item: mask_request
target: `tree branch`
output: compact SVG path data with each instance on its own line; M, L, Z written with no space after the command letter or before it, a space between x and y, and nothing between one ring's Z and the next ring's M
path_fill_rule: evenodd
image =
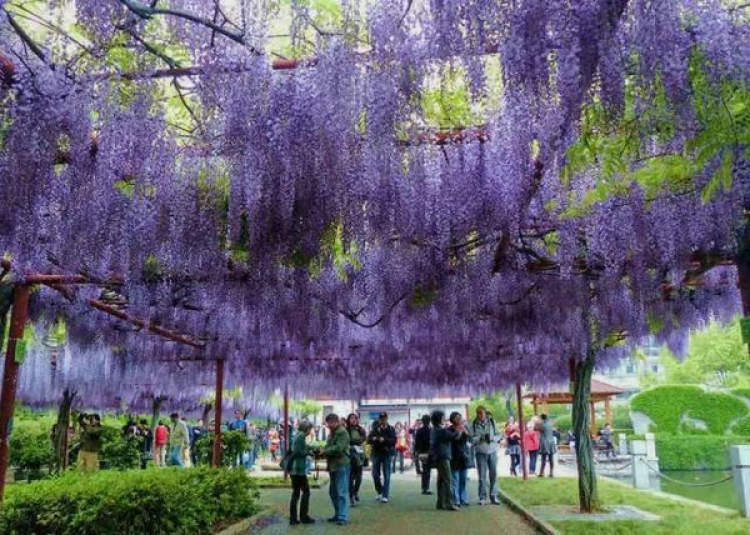
M172 16L190 21L206 27L228 38L233 41L243 45L256 55L265 55L260 51L248 43L243 33L232 32L208 19L199 16L195 14L183 10L162 8L156 7L156 1L150 5L144 4L135 0L120 0L121 5L122 4L135 14L144 19L148 19L156 15L161 15Z
M404 12L400 18L398 23L397 26L401 26L401 25L408 14L412 6L413 2L413 0L408 0L407 5Z
M26 32L17 22L11 14L6 11L6 16L11 26L15 32L36 56L47 65L47 59L44 52L31 38ZM54 64L49 66L54 70Z

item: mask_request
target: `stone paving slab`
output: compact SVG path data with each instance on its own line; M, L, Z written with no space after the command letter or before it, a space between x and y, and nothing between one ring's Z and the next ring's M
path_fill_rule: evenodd
M629 505L620 505L607 507L605 511L599 513L585 514L581 513L577 508L565 505L543 505L541 506L532 506L528 507L529 511L538 518L548 522L569 521L604 522L629 520L644 521L651 521L656 522L661 520L661 517Z

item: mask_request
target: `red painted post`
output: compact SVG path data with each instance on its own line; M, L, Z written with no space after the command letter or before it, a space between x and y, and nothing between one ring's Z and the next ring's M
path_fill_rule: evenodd
M289 400L288 387L286 384L284 390L283 419L283 423L284 443L285 451L281 454L283 455L287 454L285 452L290 450L289 437ZM289 474L285 469L284 474L284 478L287 479Z
M526 455L524 442L525 426L523 412L521 389L521 384L516 382L516 392L518 408L518 421L520 436L521 456L523 479L528 480L528 470L526 462Z
M9 458L9 424L13 415L19 365L15 357L17 341L22 340L25 324L28 316L29 286L21 283L14 288L13 303L4 369L2 387L2 392L0 396L0 504L3 499L5 487L5 481Z
M224 358L219 358L216 363L215 407L214 438L214 444L212 461L212 465L217 468L221 466L222 448L221 427L223 396L224 370Z

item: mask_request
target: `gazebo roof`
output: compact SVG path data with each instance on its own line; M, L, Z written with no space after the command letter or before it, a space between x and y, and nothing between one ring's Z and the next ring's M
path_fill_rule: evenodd
M532 391L522 396L525 398L539 399L547 401L568 401L572 400L572 395L568 387L564 385L556 385L545 391ZM592 378L591 383L591 397L601 399L618 395L626 392L624 389Z

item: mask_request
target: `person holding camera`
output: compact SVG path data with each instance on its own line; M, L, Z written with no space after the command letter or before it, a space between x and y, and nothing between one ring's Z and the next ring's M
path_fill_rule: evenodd
M497 431L494 420L487 413L485 407L480 405L476 409L476 417L473 421L471 428L472 442L474 446L479 483L478 482L479 505L487 505L488 493L490 502L494 505L499 505L496 488L497 474L497 456L498 444L501 438Z
M469 505L467 486L468 470L473 465L469 444L470 435L466 427L466 423L459 412L451 412L449 419L452 428L458 435L452 444L452 454L450 462L452 479L453 504L458 507L464 507Z
M330 432L324 450L317 452L326 458L330 477L329 486L329 493L335 512L333 517L327 520L341 526L348 524L349 502L349 486L350 460L349 456L350 448L350 436L338 415L331 413L326 416L325 422Z
M101 445L101 439L102 429L100 423L100 418L98 414L84 414L79 415L79 422L81 430L80 443L80 447L78 455L78 466L81 471L86 472L98 471L99 467L99 461L98 457Z

